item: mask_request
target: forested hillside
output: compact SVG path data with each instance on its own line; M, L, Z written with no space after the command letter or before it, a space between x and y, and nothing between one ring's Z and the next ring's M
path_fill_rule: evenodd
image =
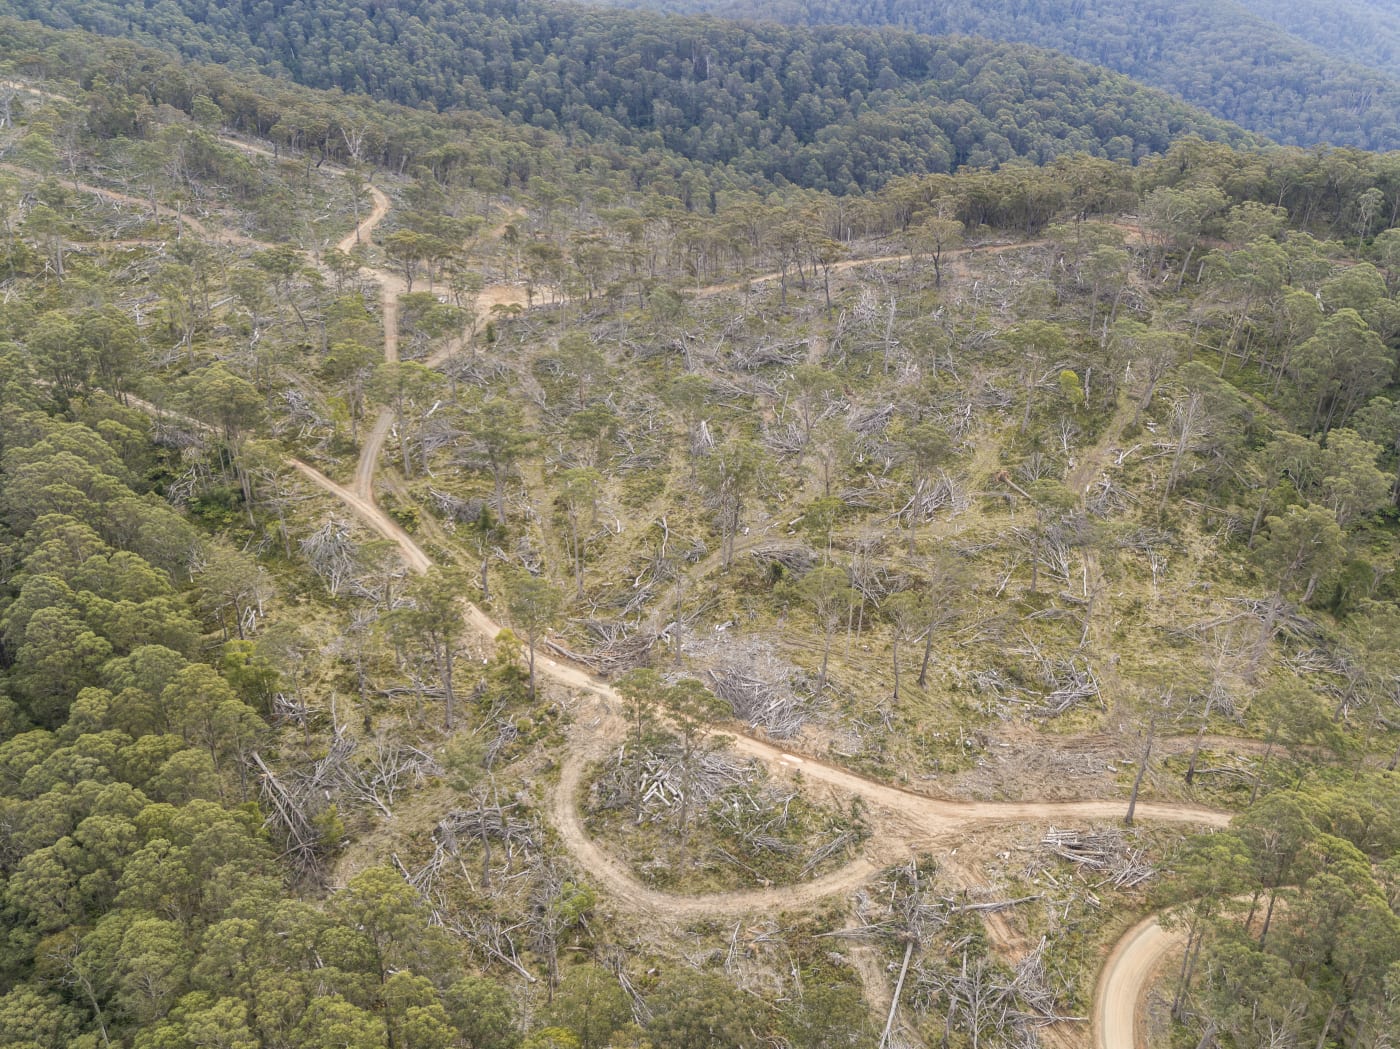
M1241 7L1278 26L1294 36L1323 49L1332 55L1391 76L1400 72L1400 5L1390 0L1240 0Z
M216 7L192 0L153 6L117 0L45 3L3 0L0 10L54 25L74 25L170 47L191 58L258 68L316 87L334 87L408 105L463 107L592 141L668 151L705 165L727 168L743 181L772 180L841 193L876 187L899 175L944 172L966 165L989 167L1019 158L1040 163L1074 152L1133 160L1161 150L1185 132L1239 143L1242 131L1114 74L1042 50L967 40L934 40L903 32L743 26L524 0L357 0Z
M1394 61L1398 22L1394 10L1369 4L1259 0L1113 0L1091 3L1063 0L729 0L624 0L626 6L709 13L793 24L891 26L937 35L966 34L1051 48L1155 86L1220 117L1286 144L1330 143L1382 150L1400 149L1400 66Z
M1188 134L1135 161L1079 154L811 188L669 146L664 136L537 126L504 104L437 112L179 58L127 40L1 21L0 49L0 1045L31 1049L822 1049L1091 1046L1095 1049L1390 1049L1400 1002L1400 157L1350 149L1252 148ZM607 51L663 67L675 41L642 34ZM557 64L543 49L513 58L520 88Z

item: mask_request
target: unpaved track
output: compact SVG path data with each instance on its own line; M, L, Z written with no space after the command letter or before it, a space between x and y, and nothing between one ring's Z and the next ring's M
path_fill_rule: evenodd
M1165 958L1183 942L1180 932L1163 929L1156 914L1142 920L1121 938L1111 953L1097 984L1092 1015L1092 1049L1134 1049L1141 1044L1139 1024L1140 1006L1151 978Z
M979 826L1024 822L1114 821L1122 818L1125 803L1117 799L1068 802L964 802L943 800L879 782L811 756L798 755L771 743L742 734L734 736L731 749L758 762L801 773L806 782L825 785L848 797L859 796L889 815L888 829L900 834L906 850L954 840ZM622 698L610 685L579 667L539 654L535 662L539 674L566 688L595 696L604 702L591 733L606 744L602 748L573 745L564 760L564 770L550 810L564 823L579 828L568 842L587 841L577 814L575 791L590 754L598 756L621 735L622 721L613 711L621 708ZM364 523L399 546L412 570L425 573L433 562L402 529L377 506L298 460L289 460L301 473L346 504ZM1230 814L1191 805L1139 802L1136 812L1141 819L1222 827L1229 825ZM614 863L606 880L620 889L626 886L623 901L649 911L661 899L673 911L686 897L654 892ZM718 894L699 910L729 898L728 909L741 910L793 900L794 889L790 887L762 893ZM467 603L466 618L471 628L493 640L501 627L473 603ZM584 849L583 866L589 870L601 854L590 841ZM850 879L836 878L820 896L836 891Z
M225 229L212 230L198 219L158 203L155 207L155 214L173 219L180 225L188 227L202 238L211 242L265 248L269 245ZM63 178L64 183L79 192L148 212L152 206L149 200L106 188ZM43 178L33 170L9 163L0 163L0 169L38 180Z
M663 892L644 885L626 866L602 850L586 833L577 804L587 764L604 756L623 736L626 727L616 712L622 700L610 685L578 667L541 655L536 660L538 673L561 686L595 698L592 721L581 717L563 759L560 780L548 799L552 822L578 865L602 886L617 909L649 916L696 919L735 913L800 909L826 897L851 892L883 867L916 851L952 842L979 827L998 823L1112 821L1122 817L1123 803L1114 799L1051 803L1025 802L956 802L937 799L875 781L811 756L801 756L745 734L733 737L733 750L777 769L800 772L805 782L824 785L842 796L863 798L870 806L874 834L861 857L817 879L794 886L688 896ZM1137 1007L1150 974L1176 940L1149 917L1120 942L1106 966L1095 997L1094 1049L1133 1049ZM392 415L383 412L369 432L351 489L337 484L301 460L289 458L288 463L355 513L366 525L397 545L414 572L427 573L433 562L405 531L374 503L372 488L377 458L392 426ZM1217 826L1228 825L1229 814L1193 806L1144 802L1136 807L1139 818ZM386 360L395 360L395 325L388 307L392 288L395 307L398 278L379 270L369 271L384 291ZM344 250L369 236L389 210L389 199L372 187L376 205L368 217L338 245ZM467 602L465 618L473 629L490 640L501 628L477 606ZM893 257L840 263L840 269L898 259ZM752 282L701 290L711 295Z
M380 454L393 426L393 412L384 408L376 418L374 424L365 435L353 482L353 490L362 499L374 506L373 482Z
M314 483L339 499L368 525L398 546L408 566L415 572L426 573L433 563L397 523L370 501L356 492L339 485L299 459L289 457L286 461Z
M783 274L778 270L739 280L696 288L691 293L694 298L706 298L725 293L739 291L751 286L781 280ZM843 260L830 266L831 274L842 273L866 267L905 263L927 256L908 253L898 253ZM955 260L975 255L994 254L1049 242L1041 240L1019 242L1008 244L977 245L945 251L943 255L943 265L948 266ZM801 278L790 271L789 279L797 283ZM816 278L809 275L807 279L809 284L816 283Z
M576 862L607 891L611 903L621 910L662 918L693 919L766 910L773 912L804 907L826 897L854 890L884 866L908 852L892 842L884 845L885 854L875 860L864 856L819 878L790 887L691 895L669 893L647 887L620 861L603 851L585 832L576 802L588 764L606 755L608 739L595 735L594 739L568 748L561 770L560 781L551 794L549 807L551 822ZM609 721L607 737L623 729L619 719L605 716Z
M357 227L339 241L336 246L341 252L349 254L358 244L368 242L373 231L387 215L391 207L391 202L387 195L375 186L369 184L368 189L374 202L371 212ZM239 148L244 148L260 155L269 155L264 151L240 144ZM371 271L373 276L378 279L379 275Z

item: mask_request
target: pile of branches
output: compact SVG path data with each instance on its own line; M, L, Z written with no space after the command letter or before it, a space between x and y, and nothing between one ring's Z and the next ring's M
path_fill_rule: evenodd
M991 376L983 377L968 401L977 408L990 410L1003 409L1009 408L1016 400L1016 395L1010 390L998 384ZM968 349L970 344L964 342L964 353Z
M766 450L780 458L791 458L800 455L807 445L807 439L803 428L797 424L790 423L778 423L765 427L760 438Z
M946 900L941 900L932 895L935 871L921 868L914 858L903 865L892 869L880 882L858 892L855 897L855 914L861 925L844 933L858 939L891 940L912 944L925 944L946 927L952 912Z
M763 344L747 347L737 347L731 352L730 363L739 370L747 372L754 372L766 367L777 366L790 367L806 359L808 352L807 342L802 341L783 345Z
M1170 532L1148 528L1139 528L1118 541L1119 548L1132 550L1144 554L1148 561L1152 574L1154 588L1165 573L1167 566L1167 552L1178 547L1176 536Z
M1099 518L1107 518L1126 511L1137 498L1126 489L1116 484L1106 474L1101 476L1084 495L1084 508L1089 515Z
M437 411L439 404L434 404L427 415L423 417L412 440L413 454L426 462L435 452L445 449L455 449L472 436L468 431L457 424L451 414Z
M253 752L250 759L257 770L262 809L265 813L264 824L275 840L282 844L282 856L301 881L319 885L323 879L322 861L327 850L315 818L328 802L304 789L304 782L286 781L276 775L257 752Z
M521 734L514 721L506 716L498 719L498 725L496 734L487 745L484 752L482 764L488 771L492 770L509 747L519 739Z
M403 741L380 736L364 747L353 746L347 754L347 761L335 771L342 795L365 803L380 811L387 818L392 818L392 806L403 789L421 787L427 779L443 772L432 755ZM351 764L348 757L358 751L361 756L359 761Z
M847 418L847 427L853 432L863 437L873 438L883 434L895 417L897 409L893 402L880 407L859 409L853 407Z
M897 516L909 522L923 522L934 518L939 512L946 511L953 515L966 511L971 505L971 497L961 483L944 471L940 471L938 477L930 484L921 487L916 496L911 498L898 512Z
M888 504L886 493L888 486L867 475L868 484L845 487L839 491L838 496L847 507L866 509L882 508Z
M1006 674L999 669L995 667L971 671L966 675L966 679L976 693L990 695L998 706L1013 701L1021 701L1024 695L1023 690L1008 678Z
M464 524L474 524L482 519L483 513L489 505L488 500L478 497L464 500L435 488L429 488L429 501L440 515L449 520Z
M356 559L357 545L352 538L350 521L332 516L318 529L299 543L300 550L308 565L321 579L331 597L337 597L341 590L355 575L357 568Z
M692 643L690 654L693 660L705 667L702 678L714 693L729 704L736 718L754 727L762 727L773 739L787 739L799 734L811 712L807 697L798 693L793 683L799 671L776 654L772 645L758 638L722 636Z
M498 800L489 803L483 794L474 809L452 809L436 825L432 833L434 852L417 871L408 870L396 854L391 858L402 876L432 908L436 923L452 927L443 912L444 898L435 891L438 880L449 866L455 866L470 880L462 854L463 844L476 843L482 848L480 875L482 888L490 889L492 878L511 880L518 876L531 876L543 855L541 848L543 836L537 822L514 815L516 804L502 805ZM493 859L505 860L498 869L493 869ZM498 843L501 849L499 857L494 846ZM459 934L468 935L464 930L454 928Z
M399 740L379 736L363 749L357 740L338 731L322 757L282 773L274 772L256 752L250 756L258 775L266 826L284 844L284 854L298 875L311 882L320 882L320 864L325 848L339 843L323 843L317 817L333 803L344 809L357 802L369 806L387 818L393 818L392 806L401 790L422 785L425 779L442 771L430 754Z
M1041 676L1048 690L1035 710L1048 717L1057 717L1067 712L1086 700L1100 700L1101 692L1099 679L1087 661L1081 661L1072 655L1068 660L1041 656Z
M781 565L787 575L801 575L810 570L817 562L818 556L814 550L804 544L794 542L770 541L758 545L750 550L750 556L760 565L767 568L775 564Z
M451 378L462 385L484 388L511 373L506 359L491 355L459 354L451 356L442 370Z
M825 831L832 836L812 849L791 839L793 835L787 832L792 826L791 805L799 797L798 792L766 784L757 791L735 790L725 796L724 803L711 808L713 821L725 827L753 853L765 852L789 856L807 855L798 877L806 878L829 858L846 855L849 849L863 841L869 831L858 818L855 825L842 826L838 820L828 819Z
M515 848L519 848L531 853L538 851L540 845L538 825L533 821L511 815L516 805L480 807L472 810L453 809L440 820L433 831L433 840L441 847L455 853L463 839L480 840L488 837L502 841Z
M664 460L665 456L654 435L650 430L640 432L629 428L618 432L614 439L615 451L608 460L610 468L621 473L657 468Z
M176 451L193 451L204 452L204 433L196 427L194 422L175 415L168 416L157 413L151 425L151 443L161 448L171 448Z
M620 629L601 635L601 643L595 647L592 659L596 664L598 671L603 674L623 673L634 668L645 666L650 663L652 651L665 633L642 629L632 630Z
M297 428L300 438L305 441L319 435L323 440L328 438L335 430L334 422L321 413L307 392L296 387L286 387L281 392L280 396L287 409L287 421Z
M702 811L719 797L735 790L747 790L757 776L753 763L741 762L721 751L703 751L693 756L687 778L678 746L668 745L638 753L630 753L626 747L620 748L616 758L590 788L590 807L603 812L635 806L638 791L642 810L651 821L663 820L684 799L684 785L688 777L691 811Z
M940 423L959 446L967 444L970 439L975 423L974 405L967 400L947 411L939 413L938 419Z
M1049 853L1074 864L1081 870L1102 875L1095 886L1109 885L1121 889L1133 888L1153 878L1157 873L1156 868L1144 858L1144 850L1128 842L1121 830L1110 828L1092 831L1052 828L1042 837L1041 848Z
M616 621L588 620L584 625L600 640L591 652L577 652L555 639L547 638L543 643L546 648L565 659L584 665L600 675L618 674L649 664L652 650L667 632L635 627Z
M1228 599L1229 603L1240 610L1216 616L1172 631L1175 636L1194 640L1207 639L1223 628L1242 622L1263 624L1273 619L1275 635L1281 634L1304 644L1316 643L1324 636L1317 622L1302 614L1295 606L1283 601L1276 605L1273 598L1242 597Z
M926 1009L942 1003L948 1029L976 1033L983 1042L994 1036L995 1043L1013 1049L1038 1049L1041 1043L1036 1030L1064 1019L1054 1011L1054 995L1047 985L1040 951L1033 952L1013 969L1007 969L983 955L970 957L969 946L962 946L959 960L927 967L921 965L917 970L915 1001L923 1004Z
M1047 682L1055 686L1045 697L1041 707L1052 716L1057 716L1087 699L1099 699L1101 691L1099 679L1086 660L1081 666L1074 656L1067 660L1054 660L1047 669Z
M788 827L791 802L798 796L795 791L779 791L769 786L754 792L735 790L727 796L727 804L714 808L714 819L729 829L752 850L791 855L801 852L801 846L785 839L780 833Z

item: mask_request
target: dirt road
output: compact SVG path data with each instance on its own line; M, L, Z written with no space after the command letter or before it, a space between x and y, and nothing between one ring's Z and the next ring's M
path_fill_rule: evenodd
M391 207L391 202L387 195L376 186L368 185L368 190L374 202L370 214L363 219L357 227L337 242L336 249L348 254L358 245L369 241L372 233L387 215Z
M1168 954L1182 943L1181 933L1163 928L1155 914L1136 924L1114 947L1097 984L1092 1015L1092 1049L1134 1049L1142 1044L1139 1026L1140 1007L1153 974Z
M339 485L299 459L289 457L286 462L314 483L340 500L353 512L382 536L398 545L406 563L412 570L421 574L427 572L433 563L397 523L370 501L356 492Z
M734 736L733 749L780 772L796 773L846 799L860 797L866 802L874 833L863 855L833 872L796 886L688 896L662 892L642 883L629 869L590 838L579 814L578 795L589 762L603 756L622 739L626 727L618 713L622 701L610 685L579 667L545 656L536 658L539 674L578 695L580 715L562 761L560 781L547 799L551 821L577 865L606 890L609 907L653 917L699 918L747 912L801 909L829 896L851 893L881 869L915 852L953 843L978 828L1003 823L1112 821L1121 818L1124 804L1117 799L1067 802L953 802L880 783L810 755L800 755L768 741L741 734ZM1097 992L1094 1015L1095 1049L1133 1049L1137 1006L1150 975L1175 940L1152 919L1145 920L1117 946L1106 967ZM288 458L289 464L348 508L368 526L397 545L411 570L426 573L433 562L408 534L373 502L373 484L379 456L392 427L392 414L382 412L367 435L351 488L341 486L301 460ZM1193 806L1145 802L1138 805L1139 818L1214 826L1227 825L1229 814ZM391 297L396 307L398 277L380 270L365 271L381 285L385 311L385 357L396 360ZM481 609L467 602L463 612L471 628L492 640L500 627ZM358 239L366 239L389 212L389 199L375 188L375 207L358 228ZM895 258L843 262L842 269ZM339 241L342 249L356 241L353 233Z

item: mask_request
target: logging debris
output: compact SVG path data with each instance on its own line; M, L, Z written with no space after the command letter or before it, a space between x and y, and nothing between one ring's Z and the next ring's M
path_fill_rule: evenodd
M1060 829L1051 827L1039 843L1043 851L1076 865L1082 872L1092 872L1101 876L1094 884L1096 888L1107 885L1120 889L1131 889L1156 877L1157 870L1145 857L1145 850L1128 840L1123 831L1116 828L1094 830Z
M736 637L724 635L697 639L690 647L689 654L693 662L703 668L702 678L714 693L729 704L736 718L754 727L762 727L773 739L789 739L799 734L813 710L811 697L799 693L794 683L802 677L799 670L779 657L771 643L756 637Z

